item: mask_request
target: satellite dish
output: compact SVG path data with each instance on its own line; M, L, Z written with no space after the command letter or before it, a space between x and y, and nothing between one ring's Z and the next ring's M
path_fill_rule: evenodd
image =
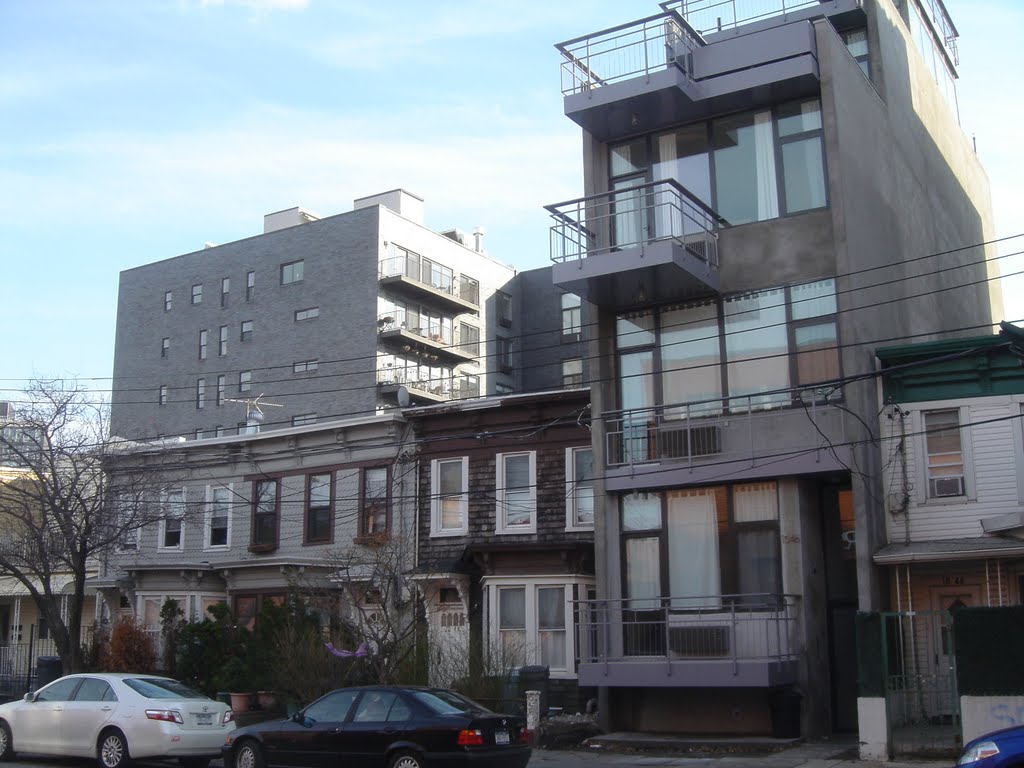
M403 385L397 389L397 398L399 406L406 407L410 405L410 395L408 389Z

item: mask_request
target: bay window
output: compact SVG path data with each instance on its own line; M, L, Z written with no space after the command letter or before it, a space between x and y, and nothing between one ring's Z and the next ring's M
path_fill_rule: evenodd
M576 576L542 576L526 579L509 576L485 577L482 583L492 644L503 669L535 664L547 666L553 677L566 677L575 674L575 663L573 599L592 598L592 579Z

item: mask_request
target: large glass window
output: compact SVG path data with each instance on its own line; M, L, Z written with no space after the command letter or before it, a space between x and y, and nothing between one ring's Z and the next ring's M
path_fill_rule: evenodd
M787 104L778 108L778 128L783 170L783 186L786 213L794 213L824 207L826 202L825 178L821 131L822 125L819 101L815 99Z
M719 534L715 489L697 489L685 491L674 491L668 494L667 522L668 526L669 585L673 608L718 608L721 603L721 578L718 540Z
M712 122L712 141L714 149L714 168L717 194L716 207L720 215L733 225L775 218L779 215L772 120L770 110L734 115Z
M661 383L664 403L698 403L688 411L690 416L720 412L722 391L720 339L717 302L705 302L665 310L661 316L660 348L662 363ZM684 415L680 408L666 411L666 416Z
M499 614L498 621L502 668L522 665L526 656L526 590L522 587L507 587L498 589Z
M730 408L743 410L749 401L750 408L772 407L790 402L791 394L785 391L790 385L785 295L781 288L726 299L724 310L725 337L730 398L747 397L748 402L730 402Z

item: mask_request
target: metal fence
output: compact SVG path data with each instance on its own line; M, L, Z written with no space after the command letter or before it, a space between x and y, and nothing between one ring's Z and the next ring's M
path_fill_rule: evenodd
M821 0L675 0L675 2L664 3L663 7L674 10L682 16L696 32L702 35L723 30L785 14L805 8L821 5Z
M0 644L0 697L18 698L26 692L36 690L38 675L38 661L40 657L55 657L60 656L53 638L34 638L31 631L28 642ZM92 642L93 628L87 627L82 629L81 642L84 648Z

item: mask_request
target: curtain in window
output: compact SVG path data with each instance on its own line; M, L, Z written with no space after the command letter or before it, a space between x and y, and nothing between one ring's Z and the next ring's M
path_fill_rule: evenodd
M553 669L566 669L565 591L564 587L542 587L537 589L538 635L540 656L540 664L548 666Z
M660 585L659 537L626 538L626 595L629 599L627 608L639 610L652 609L659 607Z
M758 220L777 218L779 214L776 186L776 174L772 117L770 111L762 111L754 114L754 139L756 162L757 208Z
M500 669L510 666L520 666L524 662L526 647L526 621L525 588L499 588L498 593L498 612L499 640L502 656Z
M612 248L626 248L638 245L648 235L644 220L644 199L642 191L628 189L644 182L643 179L629 179L613 182L612 186L613 190L626 190L621 192L616 191L612 198Z
M661 316L662 396L666 405L689 403L697 403L686 408L665 408L665 418L697 417L721 412L722 383L721 379L718 307L713 301L664 311Z
M766 393L790 387L785 295L781 288L727 299L725 303L725 330L729 394L731 398L750 396L750 408L767 408L786 404L791 400L788 392ZM747 406L743 400L732 400L729 408L741 410Z
M734 521L738 523L778 520L778 510L777 487L774 482L737 485L733 486Z
M621 355L620 362L621 405L625 413L623 417L623 453L625 462L646 461L648 457L648 427L653 415L649 410L654 404L653 352L648 351Z
M673 609L698 609L719 608L721 604L721 573L718 548L718 534L714 493L705 491L671 492L668 499L668 526L669 582Z
M440 474L439 481L440 507L440 530L451 530L461 528L463 523L463 494L462 461L449 461L438 463L438 469Z

